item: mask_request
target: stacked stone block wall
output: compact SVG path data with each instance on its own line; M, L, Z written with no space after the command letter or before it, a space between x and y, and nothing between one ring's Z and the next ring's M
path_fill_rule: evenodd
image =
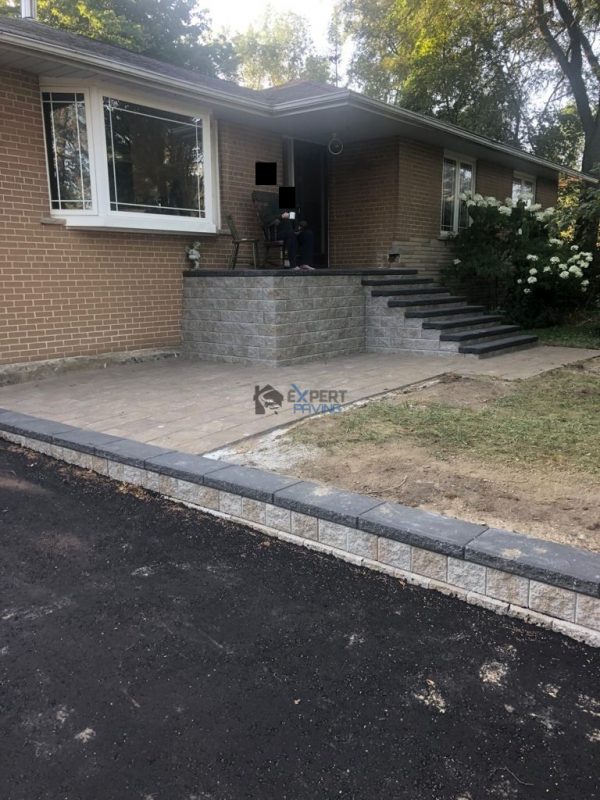
M365 351L365 305L361 274L352 275L284 276L226 276L185 278L183 328L184 354L193 357L237 363L262 363L272 365L291 364Z

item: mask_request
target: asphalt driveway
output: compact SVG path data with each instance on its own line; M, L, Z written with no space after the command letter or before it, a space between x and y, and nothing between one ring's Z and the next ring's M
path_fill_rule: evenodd
M5 800L327 800L331 798L449 800L600 798L600 652L557 635L275 540L81 471L0 441L0 799Z

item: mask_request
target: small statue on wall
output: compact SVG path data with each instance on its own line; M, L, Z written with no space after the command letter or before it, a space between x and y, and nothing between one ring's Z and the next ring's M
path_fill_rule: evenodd
M187 258L191 265L191 269L195 269L199 268L201 256L200 248L201 244L199 241L195 241L188 247L186 247L186 254Z

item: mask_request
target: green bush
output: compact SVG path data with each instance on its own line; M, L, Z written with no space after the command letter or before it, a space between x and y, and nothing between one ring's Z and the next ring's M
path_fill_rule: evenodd
M555 234L554 208L543 210L539 204L529 206L522 200L514 203L509 198L503 203L494 198L468 193L460 195L460 200L466 204L472 223L455 237L456 257L452 265L446 268L444 277L451 283L469 286L469 282L493 282L497 288L498 303L512 320L529 327L541 327L560 323L568 313L586 302L590 282L585 273L593 259L592 253L580 252L578 247Z

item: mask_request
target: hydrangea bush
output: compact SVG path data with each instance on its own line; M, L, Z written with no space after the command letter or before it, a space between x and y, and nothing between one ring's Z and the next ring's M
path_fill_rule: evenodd
M497 289L497 303L502 306L509 317L521 324L533 327L560 323L567 314L585 302L591 284L586 272L593 259L592 253L581 252L576 244L571 244L556 234L553 207L543 210L540 204L527 205L523 200L514 202L509 198L502 202L493 197L484 197L479 194L466 193L459 196L468 208L471 224L455 237L456 257L453 264L447 268L445 277L453 282L466 286L475 279L494 282Z

